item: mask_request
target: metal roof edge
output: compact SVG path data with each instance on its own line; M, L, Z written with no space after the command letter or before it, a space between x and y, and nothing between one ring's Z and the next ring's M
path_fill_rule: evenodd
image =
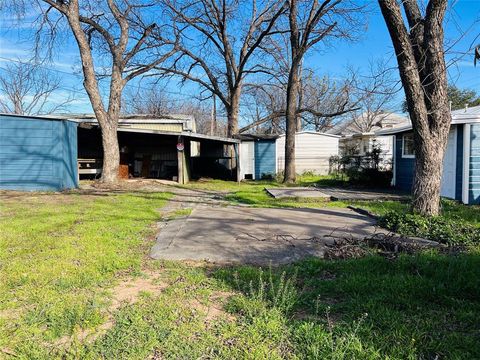
M190 132L173 132L158 130L145 129L123 128L119 128L116 130L123 132L141 133L148 134L166 135L173 136L183 136L191 138L210 140L231 143L239 143L242 141L235 139L231 138L227 138L221 137L202 134Z
M64 116L52 115L28 115L20 114L4 113L0 113L0 116L18 117L28 119L37 119L55 121L68 121L76 123L78 123L78 121L72 119Z

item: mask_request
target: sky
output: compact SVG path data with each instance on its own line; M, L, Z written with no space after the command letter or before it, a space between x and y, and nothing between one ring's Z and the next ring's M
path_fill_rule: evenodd
M365 15L368 27L356 42L337 42L320 51L311 51L305 60L305 65L313 69L320 75L327 75L333 78L342 78L346 76L347 68L357 69L359 73L367 72L370 63L380 60L386 61L394 67L396 63L390 38L376 1L366 1L370 8L369 13ZM480 0L456 0L451 2L445 26L445 36L447 44L451 44L455 40L454 45L446 57L449 71L449 82L454 84L461 88L473 89L480 93L480 66L474 67L472 54L461 55L474 44L480 44ZM79 72L79 58L78 51L74 42L66 39L62 44L53 62L45 66L62 78L61 89L52 97L52 101L59 101L63 98L74 95L76 100L69 104L69 111L73 113L86 113L92 111L90 104L82 86L82 79ZM27 14L26 20L19 23L4 13L0 15L0 73L8 62L21 60L26 61L31 58L35 30L30 21L35 17L34 13ZM198 88L191 85L180 87L178 83L172 80L165 85L165 91L179 100L187 99L198 92ZM397 107L392 110L399 110L404 97L402 90L396 96ZM126 90L134 91L136 84L131 84Z

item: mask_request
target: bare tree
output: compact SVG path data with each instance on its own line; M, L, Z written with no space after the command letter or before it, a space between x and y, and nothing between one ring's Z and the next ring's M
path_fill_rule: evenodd
M171 46L162 53L157 43L152 42L152 33L161 31L156 23L148 20L152 17L146 15L146 10L151 11L154 5L145 1L123 0L104 0L79 2L79 0L36 0L35 2L41 15L37 19L40 26L37 35L37 50L42 50L42 41L57 36L61 24L67 26L74 36L79 52L82 66L83 84L102 132L103 158L103 165L101 181L108 184L116 182L118 178L119 158L119 150L117 134L118 121L121 109L123 89L130 80L143 75L160 64L174 52ZM108 90L104 91L99 84L100 79L108 79ZM46 49L52 54L54 48L50 47ZM25 2L24 7L30 4Z
M253 61L256 51L264 39L272 34L275 23L284 11L284 1L278 0L252 1L248 3L234 0L200 0L196 1L182 0L163 0L170 11L175 34L180 37L181 41L175 44L178 54L170 66L159 66L158 69L168 74L179 76L185 81L192 81L198 84L210 95L215 94L225 107L228 123L228 137L238 132L238 118L242 88L246 76L250 74L257 74L265 71L269 68L259 59ZM160 41L167 41L163 37Z
M399 90L399 81L394 78L392 73L395 69L388 66L388 64L382 61L378 61L370 64L369 73L364 76L357 75L359 71L351 69L351 80L352 96L356 99L355 101L359 106L359 110L351 112L350 121L351 119L350 127L355 131L363 133L372 131L373 129L381 127L384 120L391 116L391 111L394 106L395 95Z
M350 80L340 81L333 81L327 77L320 78L311 71L303 71L302 81L299 87L299 99L297 109L297 127L299 132L302 128L312 128L316 131L323 131L330 128L332 122L338 117L358 108L356 103L352 102L349 94ZM250 96L249 103L254 106L251 110L252 122L238 131L241 133L261 126L265 131L271 133L284 133L286 128L285 118L286 114L286 82L277 81L268 83L249 84L247 92Z
M0 109L2 112L26 115L50 114L60 110L64 111L66 105L74 100L74 96L70 95L66 96L64 92L60 95L61 85L61 78L42 67L41 64L29 63L18 60L5 66L0 73ZM53 99L53 95L58 95L58 99Z
M196 132L200 133L221 136L226 136L227 130L227 123L222 119L215 119L215 127L212 134L212 120L211 109L208 104L195 98L185 99L180 99L169 94L160 86L155 83L154 83L131 90L127 90L124 97L124 108L127 113L134 114L148 114L158 116L168 116L173 114L190 115L195 118L196 128Z
M297 115L299 87L301 82L300 75L303 59L308 51L328 37L345 38L351 38L354 33L352 26L355 14L362 8L353 5L350 1L334 0L313 0L309 1L297 0L288 0L288 25L290 37L289 47L291 59L289 70L286 99L286 130L285 153L285 167L284 182L291 183L296 181L295 160L295 134L297 130Z
M398 63L400 75L406 96L408 108L413 128L416 155L412 205L413 211L425 215L435 215L439 213L440 203L440 194L444 152L446 148L451 121L451 117L449 109L447 89L447 74L444 55L444 37L443 22L447 6L447 0L429 0L423 14L416 0L403 0L402 2L407 24L404 20L399 0L379 0L379 4L393 43Z

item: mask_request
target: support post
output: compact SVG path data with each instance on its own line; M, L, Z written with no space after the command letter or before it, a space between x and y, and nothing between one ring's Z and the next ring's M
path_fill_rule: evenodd
M241 173L240 152L239 145L241 144L235 143L234 146L235 155L236 163L236 173L237 183L240 183L241 179Z
M184 174L183 176L184 170L184 163L183 159L184 143L183 138L182 136L178 136L177 147L177 156L178 172L178 176L177 180L179 184L184 184Z

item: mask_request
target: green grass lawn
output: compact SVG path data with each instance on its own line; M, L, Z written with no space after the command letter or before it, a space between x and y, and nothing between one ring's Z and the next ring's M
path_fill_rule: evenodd
M160 209L171 195L164 193L139 193L118 194L35 194L5 195L1 197L0 237L0 358L45 359L179 359L206 358L229 359L424 359L480 359L480 250L472 249L469 253L451 256L428 253L388 260L379 256L337 261L310 259L287 266L264 269L249 266L217 267L212 265L154 261L147 258ZM121 294L116 290L119 284L138 281L143 285L148 278L158 288L142 285L135 302L111 306ZM259 192L263 184L234 185L237 191ZM198 184L190 186L220 188L230 191L230 183ZM187 216L189 208L174 215Z

